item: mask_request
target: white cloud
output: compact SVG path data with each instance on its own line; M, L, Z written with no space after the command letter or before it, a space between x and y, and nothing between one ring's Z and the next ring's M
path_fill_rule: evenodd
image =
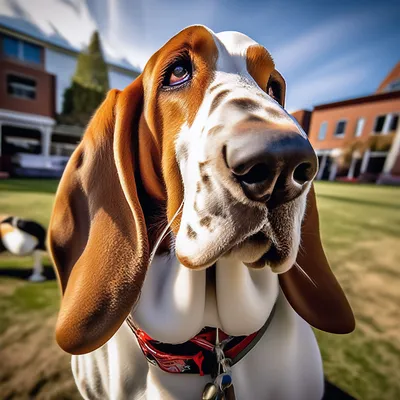
M59 35L73 47L80 48L87 43L89 37L96 27L83 2L73 3L72 0L60 2L49 0L38 0L34 1L28 0L7 0L0 2L0 15L3 16L18 19L22 22L22 18L26 21L25 28L34 30L38 28L44 37L50 37L54 35Z
M390 9L382 8L380 4L358 9L356 14L348 12L342 7L342 13L317 19L302 15L300 19L305 21L304 26L300 25L298 17L289 13L282 23L283 27L290 25L294 28L279 31L280 23L270 17L280 15L285 7L279 2L269 2L257 8L234 2L222 3L215 0L204 0L200 2L148 0L0 0L0 23L6 18L21 27L24 19L28 22L25 26L50 38L58 37L78 49L87 44L93 30L98 29L101 34L103 47L109 61L127 59L131 64L142 68L152 54L172 36L187 25L198 23L204 24L217 31L228 29L243 31L262 43L272 42L269 48L279 69L288 80L288 107L308 107L320 103L359 94L360 90L366 90L367 74L374 79L373 87L377 85L377 75L382 68L378 55L382 53L383 37L388 47L388 35L381 32L386 23L395 14ZM298 36L285 37L283 32L291 32L298 26ZM365 38L371 32L375 32L376 44ZM396 44L393 40L389 47L396 48Z
M337 57L326 58L322 63L311 63L307 73L297 75L296 79L292 79L288 84L287 93L288 98L287 103L288 109L295 110L302 108L310 108L316 105L333 101L342 100L350 97L360 96L370 94L364 88L369 87L376 70L380 71L381 69L374 55L379 54L380 48L382 44L380 40L376 40L375 42L364 44L364 46L357 49L351 48L345 53ZM386 45L395 46L399 39L398 35L394 35L391 40L387 41ZM374 85L371 91L373 91L376 85Z
M334 48L340 46L346 39L355 35L360 34L360 27L373 23L374 19L373 15L360 13L356 15L351 14L349 15L337 17L320 24L309 30L290 42L281 46L274 51L273 57L277 66L287 72L285 73L290 73L299 69L305 65L309 65L315 60L324 55L328 55L332 57L332 52Z
M293 111L303 108L309 108L321 102L322 98L324 103L345 98L349 85L356 86L369 76L369 72L365 69L355 67L344 71L340 71L327 75L323 75L307 80L303 80L289 88L288 109Z

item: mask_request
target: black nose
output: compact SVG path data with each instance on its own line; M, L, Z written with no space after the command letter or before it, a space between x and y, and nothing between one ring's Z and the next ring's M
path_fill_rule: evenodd
M224 150L226 163L235 178L241 185L247 197L256 201L267 202L270 207L278 206L292 200L301 195L307 182L313 179L316 173L318 165L317 158L308 140L295 131L284 131L277 129L264 129L260 127L246 132L236 132L227 143Z

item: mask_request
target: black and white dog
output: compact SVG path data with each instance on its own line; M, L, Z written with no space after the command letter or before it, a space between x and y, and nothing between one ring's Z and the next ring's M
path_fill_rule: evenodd
M43 252L47 251L45 246L46 232L45 228L37 222L13 216L0 216L0 252L7 251L14 255L21 256L33 255L34 262L32 275L28 279L33 282L38 282L46 280L46 278L43 274L43 266L42 262Z

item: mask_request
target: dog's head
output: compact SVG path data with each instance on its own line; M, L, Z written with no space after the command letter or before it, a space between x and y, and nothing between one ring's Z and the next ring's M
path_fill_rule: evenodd
M293 308L313 326L331 332L350 332L354 326L354 318L343 292L331 272L321 245L317 209L312 183L317 171L317 158L304 132L284 109L285 83L267 50L246 36L235 32L228 32L216 35L203 26L193 26L182 31L154 54L139 77L123 91L112 90L91 121L81 143L69 161L58 190L50 227L49 244L63 292L63 297L57 327L57 340L61 347L72 353L89 352L104 344L121 325L139 296L156 238L151 232L152 217L164 218L175 235L175 252L181 263L191 269L202 269L211 266L221 257L236 257L250 268L270 268L280 274L281 286Z

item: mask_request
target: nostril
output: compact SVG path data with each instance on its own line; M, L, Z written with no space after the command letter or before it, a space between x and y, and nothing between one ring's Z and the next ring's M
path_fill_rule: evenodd
M238 166L233 172L236 178L241 182L248 184L254 184L263 182L267 180L268 178L268 171L269 173L267 166L264 164L258 164L253 167L246 173L242 175L238 174L237 171L241 171L241 170L245 169L245 166Z
M313 168L311 163L307 162L303 162L296 167L293 173L293 180L302 185L303 184L308 181L312 179L313 175Z

